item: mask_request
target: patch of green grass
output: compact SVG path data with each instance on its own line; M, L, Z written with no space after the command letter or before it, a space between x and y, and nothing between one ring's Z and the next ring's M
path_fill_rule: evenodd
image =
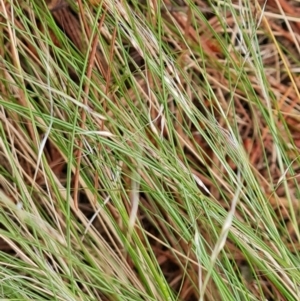
M293 16L286 16L279 8L242 1L238 4L216 1L207 4L188 1L185 5L146 1L120 2L103 1L101 6L81 2L83 10L72 1L73 15L80 16L86 37L86 51L79 51L44 3L31 1L1 3L1 27L4 33L1 39L0 86L0 263L0 296L12 300L269 300L299 300L299 192L297 178L299 166L297 70L299 66ZM108 65L108 71L97 67L99 56Z

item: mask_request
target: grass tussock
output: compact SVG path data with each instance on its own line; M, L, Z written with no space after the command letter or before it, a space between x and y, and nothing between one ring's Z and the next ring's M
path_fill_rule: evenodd
M95 1L68 1L55 9L56 2L0 0L0 46L0 297L12 300L249 300L300 300L299 205L300 192L298 183L300 138L299 131L299 55L300 5L295 1L284 0L264 1Z

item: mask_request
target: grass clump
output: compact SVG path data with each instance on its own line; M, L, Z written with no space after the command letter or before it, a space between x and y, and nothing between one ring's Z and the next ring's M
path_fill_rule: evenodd
M0 294L3 299L19 300L300 300L299 245L299 138L297 122L299 118L298 61L299 48L297 36L299 26L296 3L287 1L181 1L67 1L57 6L55 1L8 1L1 3L0 117L0 222Z

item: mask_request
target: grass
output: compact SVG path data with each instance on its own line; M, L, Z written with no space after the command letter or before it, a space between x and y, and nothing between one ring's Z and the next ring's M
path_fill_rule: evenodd
M0 102L0 163L0 295L3 300L244 300L300 300L299 243L299 187L298 183L299 159L299 52L298 35L299 21L296 3L285 0L264 2L260 1L188 1L181 5L170 2L133 1L129 2L95 1L69 1L72 8L82 19L87 42L82 51L76 48L43 1L1 1L1 11Z

